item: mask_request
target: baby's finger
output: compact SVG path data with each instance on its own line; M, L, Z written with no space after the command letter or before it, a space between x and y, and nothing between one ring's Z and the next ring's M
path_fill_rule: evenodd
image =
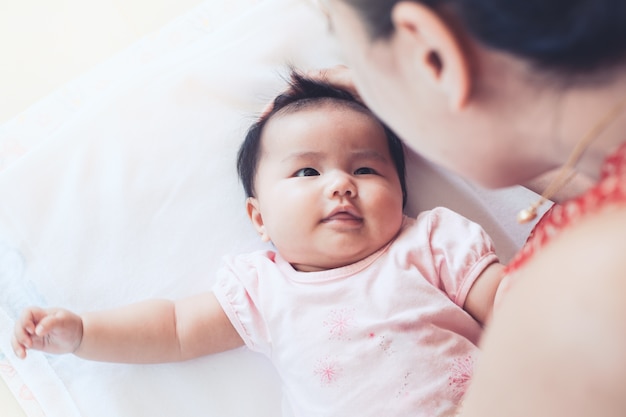
M46 315L44 310L37 307L30 307L22 311L15 326L20 326L26 330L31 335L35 333L35 327L39 320Z
M15 329L13 339L15 339L17 343L24 346L28 348L32 347L32 335L28 332L22 327L17 326Z
M14 333L13 337L19 344L23 345L29 349L32 345L32 336L35 332L35 323L30 319L29 315L22 314L22 315L15 324L14 329Z
M27 355L26 350L27 349L24 345L17 341L17 340L14 336L11 340L11 345L14 352L17 357L21 359L25 359Z
M77 315L69 311L61 309L56 309L52 310L49 310L49 314L42 318L37 325L35 329L35 334L40 337L46 336L51 332L55 330L66 330L73 331L75 330L80 319Z
M26 349L31 348L33 344L31 334L27 332L25 328L18 322L15 327L13 336L11 339L11 344L14 351L17 356L22 359L26 357Z
M55 328L63 326L64 322L64 316L62 311L54 311L42 318L37 324L35 331L35 335L40 336L38 337L44 336Z

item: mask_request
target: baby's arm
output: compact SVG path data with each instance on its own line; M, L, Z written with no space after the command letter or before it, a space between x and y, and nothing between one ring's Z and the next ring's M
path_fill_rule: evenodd
M206 293L174 302L165 300L151 300L111 310L84 314L79 316L66 310L56 309L44 310L36 308L26 309L16 324L12 346L19 357L25 357L27 349L36 349L51 353L73 353L87 359L103 361L133 363L153 363L181 361L234 348L243 345L242 340L226 316L213 293Z
M464 309L470 314L479 322L484 325L489 319L492 313L496 294L503 279L504 265L497 262L491 264L478 276L468 293L464 305Z

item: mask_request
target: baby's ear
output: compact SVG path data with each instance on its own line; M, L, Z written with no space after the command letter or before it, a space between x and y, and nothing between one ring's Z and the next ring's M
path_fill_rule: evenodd
M254 227L257 231L264 242L268 242L271 240L269 235L266 230L260 208L259 201L254 197L249 197L246 201L246 210L248 215Z

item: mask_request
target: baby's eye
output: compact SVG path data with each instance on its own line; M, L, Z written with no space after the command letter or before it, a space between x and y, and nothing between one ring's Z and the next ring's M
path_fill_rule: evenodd
M308 167L298 170L294 175L294 176L299 177L314 176L318 176L319 172L313 168Z
M361 175L376 174L376 172L374 169L367 167L362 167L357 169L356 169L354 173L356 175Z

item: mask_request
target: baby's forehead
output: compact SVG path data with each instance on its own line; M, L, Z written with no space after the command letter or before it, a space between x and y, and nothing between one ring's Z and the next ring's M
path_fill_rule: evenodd
M383 126L370 112L350 106L334 103L303 107L298 110L280 115L268 123L262 135L259 155L261 160L283 161L288 159L293 160L294 153L301 156L339 155L370 154L375 152L387 155L390 151L387 136Z
M317 98L309 98L296 101L288 104L272 115L268 121L288 115L292 115L309 111L320 111L318 110L328 111L339 110L337 111L355 112L370 117L374 120L377 120L373 113L360 103L353 101L329 97L321 97Z
M387 142L388 138L383 125L369 110L360 104L338 99L320 99L304 103L300 103L296 106L289 105L272 115L267 121L260 136L261 148L265 148L268 141L277 146L287 143L315 141L317 137L338 137L352 136L348 132L361 131L361 140L373 139Z

